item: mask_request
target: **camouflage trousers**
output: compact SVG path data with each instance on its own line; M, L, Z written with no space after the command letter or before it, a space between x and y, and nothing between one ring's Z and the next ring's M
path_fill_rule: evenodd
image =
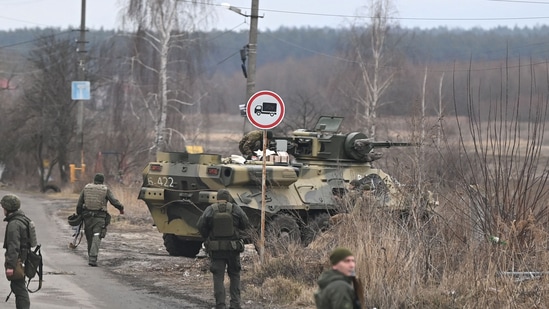
M84 229L87 242L87 246L89 259L89 263L93 264L97 264L97 257L99 252L99 248L101 243L101 239L105 237L106 233L106 217L101 215L94 215L90 213L84 213Z
M214 287L214 295L216 303L216 309L226 309L226 295L224 283L224 279L225 271L227 271L230 281L230 285L229 289L230 295L230 308L235 309L240 309L240 274L241 268L240 253L236 252L225 252L221 255L220 252L213 252L211 259L210 271L212 271Z
M30 307L30 300L26 285L24 279L20 280L12 280L10 283L11 290L12 290L15 296L15 300L16 306L17 309L29 309Z

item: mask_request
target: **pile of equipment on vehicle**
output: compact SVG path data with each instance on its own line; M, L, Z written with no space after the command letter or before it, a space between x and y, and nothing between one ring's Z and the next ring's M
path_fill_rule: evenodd
M341 202L349 193L350 181L360 181L362 190L369 190L376 193L376 204L392 211L406 211L408 206L397 181L381 170L372 166L372 162L380 158L381 154L373 151L377 148L397 146L414 146L410 143L381 142L373 141L361 132L339 133L343 117L321 116L313 130L298 129L289 136L274 136L270 143L275 152L267 156L265 205L266 217L266 243L282 238L300 242L305 245L309 244L319 232L327 227L330 217L342 211ZM231 193L232 203L238 204L247 214L253 227L258 230L261 224L262 188L262 160L247 160L240 156L225 158L217 154L178 152L158 152L156 161L148 163L143 173L144 181L139 196L147 205L158 231L164 234L164 244L171 255L194 257L198 252L203 241L196 227L196 222L205 208L216 201L217 189L225 188Z

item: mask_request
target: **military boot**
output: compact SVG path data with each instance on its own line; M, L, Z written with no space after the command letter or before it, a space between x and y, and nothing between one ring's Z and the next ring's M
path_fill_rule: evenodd
M97 256L89 256L89 260L88 265L94 267L96 267L98 265L97 262Z

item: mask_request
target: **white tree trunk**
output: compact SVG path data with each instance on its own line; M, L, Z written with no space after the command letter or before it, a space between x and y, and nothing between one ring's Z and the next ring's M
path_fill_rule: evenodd
M438 122L437 135L437 139L436 143L438 148L440 146L442 135L442 122L444 114L443 112L442 97L442 89L444 77L444 73L442 73L439 83L439 92L438 113Z
M364 113L363 117L369 137L375 138L377 129L377 117L379 108L384 104L381 100L384 93L392 83L394 78L394 73L387 69L387 60L385 56L385 43L389 28L390 16L390 12L389 8L391 4L390 0L372 0L370 5L371 23L368 28L370 32L370 55L364 55L365 48L364 43L360 41L359 36L355 37L355 53L361 72L362 84L364 88L363 93L357 100L363 107Z
M139 27L145 34L144 40L158 53L157 66L153 67L140 63L157 75L158 93L148 93L145 102L145 107L154 123L154 142L149 151L165 151L168 145L168 133L176 133L185 141L184 135L172 128L168 128L168 108L174 108L173 104L193 105L171 97L169 93L176 93L178 89L170 89L170 79L174 69L170 69L170 54L175 42L181 39L183 35L182 28L191 33L194 27L195 17L199 16L204 22L208 14L204 12L198 12L194 9L206 8L210 0L206 0L199 3L174 0L127 0L127 14L126 19Z

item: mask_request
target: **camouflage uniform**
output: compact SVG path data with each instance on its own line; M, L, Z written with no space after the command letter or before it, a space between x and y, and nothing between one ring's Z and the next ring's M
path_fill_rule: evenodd
M226 297L225 293L224 280L225 269L227 269L230 281L230 309L240 309L240 273L241 269L240 254L240 250L211 250L211 247L207 246L211 261L210 270L212 272L214 284L214 293L216 304L216 309L226 309L225 303ZM208 242L217 240L212 237L212 232L214 228L214 222L213 218L215 212L214 208L220 205L227 205L220 202L230 200L229 192L223 189L218 191L218 202L207 207L197 222L197 226L200 233ZM249 219L243 210L237 204L232 204L232 223L236 230L245 230L249 224ZM235 233L235 235L226 241L240 241L239 233ZM241 248L243 251L243 242Z
M243 137L239 143L239 150L245 157L250 158L255 155L255 151L262 149L262 145L263 133L261 130L256 130L248 133Z
M242 154L248 159L255 155L255 151L262 150L263 146L263 130L256 130L248 133L243 137L239 143L239 149ZM267 129L267 139L269 140L273 138L273 132Z
M355 293L352 284L352 278L347 276L336 270L331 269L322 273L318 281L319 289L319 304L317 304L317 309L348 309L359 308L356 299Z
M24 213L20 210L20 201L15 195L7 195L2 198L1 203L2 207L7 211L4 221L7 221L7 224L4 241L5 257L5 270L10 269L15 270L19 258L22 262L26 260L27 249L30 247L26 223L26 220L18 220L17 217L25 217ZM30 308L30 298L25 283L25 278L18 280L10 280L10 286L15 296L16 308L19 309L25 309Z
M97 258L101 241L106 235L107 227L110 222L110 216L107 211L107 202L109 202L123 214L124 212L124 206L115 198L113 194L107 186L103 184L104 178L103 174L97 174L94 178L94 183L87 184L80 194L76 209L76 214L82 214L84 221L84 226L85 234L88 246L89 266L97 266Z

